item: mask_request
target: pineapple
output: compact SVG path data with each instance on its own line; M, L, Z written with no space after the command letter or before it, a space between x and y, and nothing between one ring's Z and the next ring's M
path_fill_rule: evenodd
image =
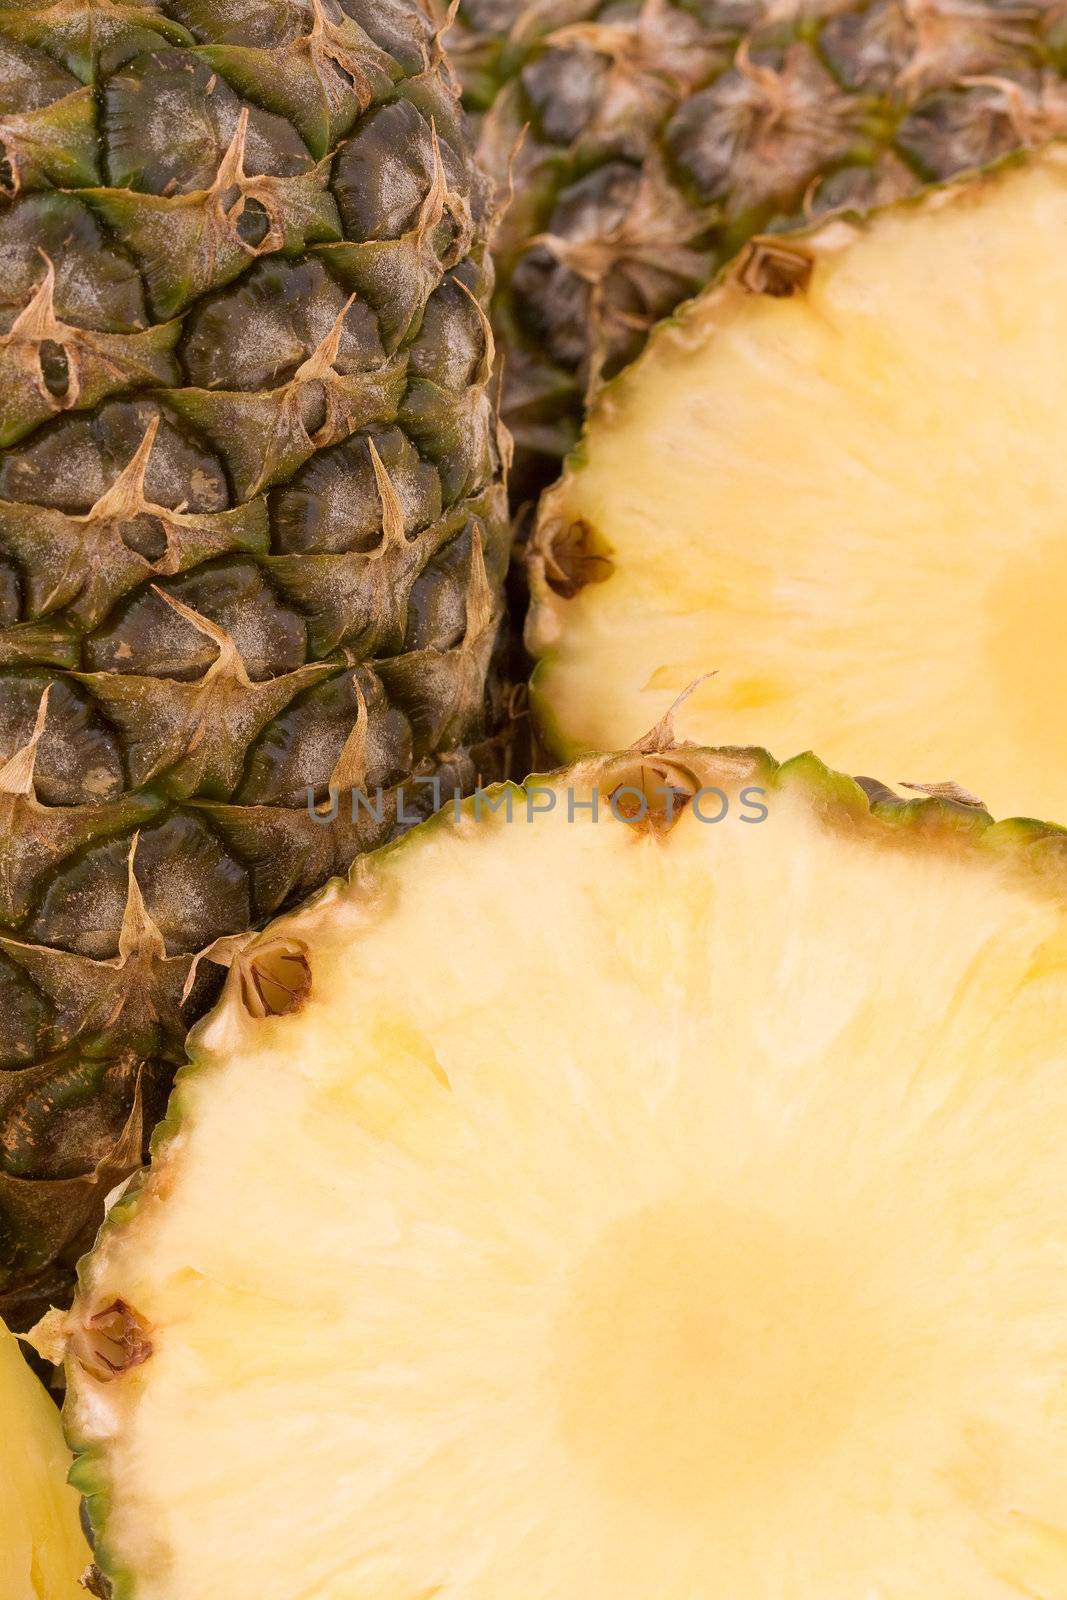
M784 228L842 207L867 208L1067 130L1067 31L1062 0L1022 5L998 0L565 0L462 0L448 43L472 107L486 111L481 148L503 191L515 192L496 244L502 273L496 321L507 351L505 415L521 449L517 485L527 490L555 476L554 465L575 439L585 392L637 354L651 325L693 294L753 233Z
M495 705L487 694L509 542L503 472L506 447L489 381L495 351L487 319L489 187L473 166L469 138L430 23L415 0L149 0L114 7L92 0L15 1L0 10L0 997L0 1300L21 1326L43 1299L65 1294L74 1258L93 1239L106 1191L140 1161L147 1132L162 1109L187 1027L215 994L217 970L198 955L303 896L433 803L431 786L472 786ZM330 789L367 798L330 819Z
M0 1417L4 1445L0 1455L0 1568L4 1600L86 1600L86 1589L79 1582L92 1568L92 1556L79 1523L79 1495L66 1481L72 1458L63 1441L59 1415L38 1380L31 1373L14 1336L0 1322Z
M1067 146L1059 146L874 215L862 224L833 219L804 236L756 241L714 288L658 333L637 365L604 392L565 480L546 497L531 551L530 647L539 658L533 700L546 742L559 754L625 742L679 692L696 684L677 718L681 735L698 741L759 742L788 753L814 745L836 766L913 784L953 782L990 807L1067 820L1067 725L1062 714L1067 654L1062 618L1067 594L1067 458L1054 437L1063 403L1062 352L1067 346L1067 306L1058 266L1067 245Z
M1032 822L1005 822L941 797L906 802L799 757L780 769L762 752L674 747L662 728L633 751L468 801L373 857L240 953L220 1007L197 1029L148 1173L119 1198L82 1273L78 1300L38 1328L41 1351L68 1354L68 1432L116 1600L430 1600L875 1600L996 1600L1067 1593L1067 1275L1067 1174L1067 833Z

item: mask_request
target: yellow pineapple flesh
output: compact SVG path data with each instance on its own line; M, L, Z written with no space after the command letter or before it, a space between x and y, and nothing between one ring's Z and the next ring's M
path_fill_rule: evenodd
M63 1441L58 1411L25 1361L14 1336L0 1322L0 1580L2 1600L85 1600L86 1592L79 1582L92 1566L92 1556L79 1522L79 1495L66 1481L72 1458Z

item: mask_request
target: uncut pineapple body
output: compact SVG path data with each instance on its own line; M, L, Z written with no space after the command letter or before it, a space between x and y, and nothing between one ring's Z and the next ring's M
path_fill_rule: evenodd
M92 1556L79 1520L79 1494L67 1482L72 1457L64 1442L58 1410L28 1366L14 1336L0 1322L0 1422L3 1444L0 1454L0 1571L4 1600L85 1600L86 1591L78 1582L92 1568Z
M1067 885L1063 831L933 798L908 803L802 758L779 768L762 751L702 749L651 736L634 752L491 792L414 830L246 948L217 1009L196 1029L148 1170L117 1203L81 1270L75 1307L47 1319L33 1338L52 1358L67 1349L67 1429L113 1600L743 1600L1053 1600L1067 1592L1066 1188L1062 1128L1067 1111Z
M516 492L546 483L577 436L585 394L638 353L651 326L700 289L748 238L845 208L867 209L1067 129L1067 36L1062 5L1046 0L1026 7L969 0L688 0L464 0L446 42L471 106L483 112L482 157L511 201L495 241L499 272L496 321L506 354L505 415L518 447Z
M0 8L0 1077L0 1301L14 1321L65 1291L72 1261L93 1235L107 1190L138 1163L192 1022L216 988L218 967L194 958L310 891L434 802L433 778L447 791L474 782L495 707L488 689L507 549L501 435L487 386L493 359L486 246L488 196L431 27L414 0L218 0L111 7L79 1ZM330 822L329 790L343 795Z

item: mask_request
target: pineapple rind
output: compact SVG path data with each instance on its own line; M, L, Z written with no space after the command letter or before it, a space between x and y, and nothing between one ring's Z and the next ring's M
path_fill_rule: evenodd
M981 807L934 795L904 799L887 790L873 799L859 781L829 767L810 751L780 762L762 748L672 745L668 738L648 741L649 755L630 751L586 757L572 766L532 775L523 786L508 781L481 791L495 800L508 791L521 803L531 789L567 784L576 792L597 789L604 797L647 761L659 778L665 758L703 782L735 787L757 780L768 791L800 801L828 828L847 835L860 833L892 848L986 861L1024 883L1028 893L1060 903L1067 894L1067 827L1022 816L995 821ZM188 1063L178 1071L165 1117L157 1124L151 1141L151 1165L133 1176L108 1212L92 1250L77 1264L78 1293L68 1326L75 1327L80 1302L88 1304L109 1245L138 1223L142 1206L151 1202L154 1186L164 1183L170 1150L183 1139L191 1111L183 1091L226 1058L204 1041L231 1008L240 1008L234 971L217 1007L193 1027L187 1039ZM69 1479L85 1497L97 1564L113 1585L114 1600L138 1600L137 1574L113 1555L108 1540L113 1491L107 1444L93 1435L93 1404L82 1402L80 1365L72 1347L67 1356L68 1398L64 1411L65 1434L76 1459ZM406 835L361 858L346 877L329 880L302 908L277 918L256 943L306 929L329 912L331 903L358 895L384 861L401 856L412 871L420 849L443 833L462 831L475 815L473 798L440 811ZM504 814L491 809L478 815L479 830L507 827Z

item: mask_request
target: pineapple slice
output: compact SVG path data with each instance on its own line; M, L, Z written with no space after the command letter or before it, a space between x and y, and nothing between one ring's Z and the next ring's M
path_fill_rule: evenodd
M813 747L836 767L919 784L951 780L976 794L998 815L1011 808L1067 821L1067 537L1067 454L1057 432L1067 401L1067 299L1061 277L1067 241L1067 149L1054 145L1043 155L880 213L863 225L834 220L809 235L758 242L720 283L657 334L643 359L604 393L564 482L547 498L533 546L530 646L541 657L534 694L546 739L559 756L628 743L683 687L706 675L678 718L679 734L700 742L762 744L786 754Z
M14 1336L0 1323L0 1594L7 1600L86 1600L86 1591L78 1582L90 1570L93 1559L80 1525L78 1494L66 1482L71 1459L63 1440L57 1411L24 1360Z
M1067 1594L1067 835L939 799L892 801L803 758L780 768L759 752L667 748L661 739L440 816L271 928L237 958L222 1003L196 1034L149 1172L112 1211L60 1330L66 1342L77 1468L118 1600L995 1600Z

